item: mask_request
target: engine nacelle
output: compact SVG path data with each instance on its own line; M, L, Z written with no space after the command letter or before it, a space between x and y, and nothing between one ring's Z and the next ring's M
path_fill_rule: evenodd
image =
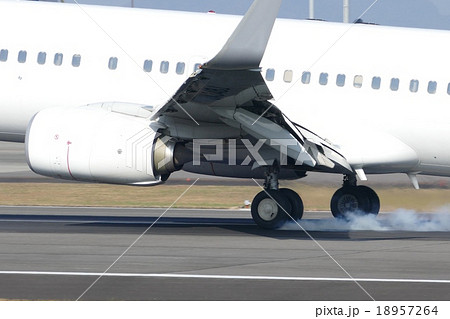
M118 184L151 185L165 180L171 172L181 168L182 163L177 163L173 156L176 144L173 140L158 133L162 125L149 120L150 112L144 109L139 105L119 103L106 103L79 107L46 109L36 114L29 124L26 137L26 146L27 160L31 169L38 174L58 178L75 180ZM155 154L159 161L155 163Z

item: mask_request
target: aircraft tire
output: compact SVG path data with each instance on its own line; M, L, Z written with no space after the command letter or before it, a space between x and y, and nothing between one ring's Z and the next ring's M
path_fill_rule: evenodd
M285 188L279 189L279 191L286 196L290 203L291 207L291 211L289 211L289 213L294 220L300 220L303 216L304 210L304 206L303 202L301 198L296 192L291 189ZM292 219L288 217L288 220Z
M368 211L365 213L373 215L378 215L378 214L380 210L380 200L378 196L374 190L369 187L365 186L358 186L357 188L364 194L369 198L370 203Z
M288 218L289 218L285 212L290 212L292 208L289 200L287 196L283 193L279 191L269 190L266 191L262 191L255 196L252 203L251 207L251 211L252 217L256 224L262 228L267 229L275 229L279 228L284 225Z
M347 219L349 215L360 214L366 214L371 211L371 202L369 198L369 192L356 186L346 186L337 190L334 194L331 200L330 206L332 214L336 218Z

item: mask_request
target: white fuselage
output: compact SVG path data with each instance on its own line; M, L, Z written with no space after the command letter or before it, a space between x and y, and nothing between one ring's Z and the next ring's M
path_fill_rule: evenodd
M368 173L406 172L450 176L450 96L448 88L450 80L450 32L362 25L356 25L279 19L275 24L262 64L262 73L274 97L274 104L292 121L309 129L339 148L350 164L365 168ZM7 57L4 62L0 51L0 140L23 141L29 120L40 110L51 107L79 106L91 103L113 101L144 104L156 107L165 104L193 71L196 64L206 62L217 54L240 21L240 17L223 15L92 6L8 1L1 1L0 9L0 48ZM152 70L142 71L145 60L152 60ZM79 66L72 66L73 55L81 57ZM380 86L372 87L373 77L380 79ZM267 70L275 72L273 80L266 78ZM301 80L305 72L311 73L310 81ZM23 57L26 50L26 62L18 62L19 56Z

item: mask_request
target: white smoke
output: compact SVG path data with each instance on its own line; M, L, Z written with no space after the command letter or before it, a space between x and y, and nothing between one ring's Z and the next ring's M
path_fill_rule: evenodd
M399 209L395 211L387 213L381 213L377 216L369 215L360 215L356 214L349 216L348 220L334 219L333 217L325 219L302 219L299 223L306 231L360 231L364 230L379 231L415 231L419 232L442 231L450 231L450 206L446 206L433 213L421 213L411 210ZM281 229L286 230L302 230L295 222L289 222Z

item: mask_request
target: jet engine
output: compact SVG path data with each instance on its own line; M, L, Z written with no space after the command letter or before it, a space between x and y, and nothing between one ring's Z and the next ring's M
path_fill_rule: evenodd
M157 122L148 120L152 112L139 105L120 103L104 103L79 107L46 109L36 114L29 124L26 137L26 151L28 164L35 173L56 178L84 181L118 184L147 185L158 183L167 179L171 172L181 169L186 151L183 145L170 137L162 135L158 131L164 127Z

